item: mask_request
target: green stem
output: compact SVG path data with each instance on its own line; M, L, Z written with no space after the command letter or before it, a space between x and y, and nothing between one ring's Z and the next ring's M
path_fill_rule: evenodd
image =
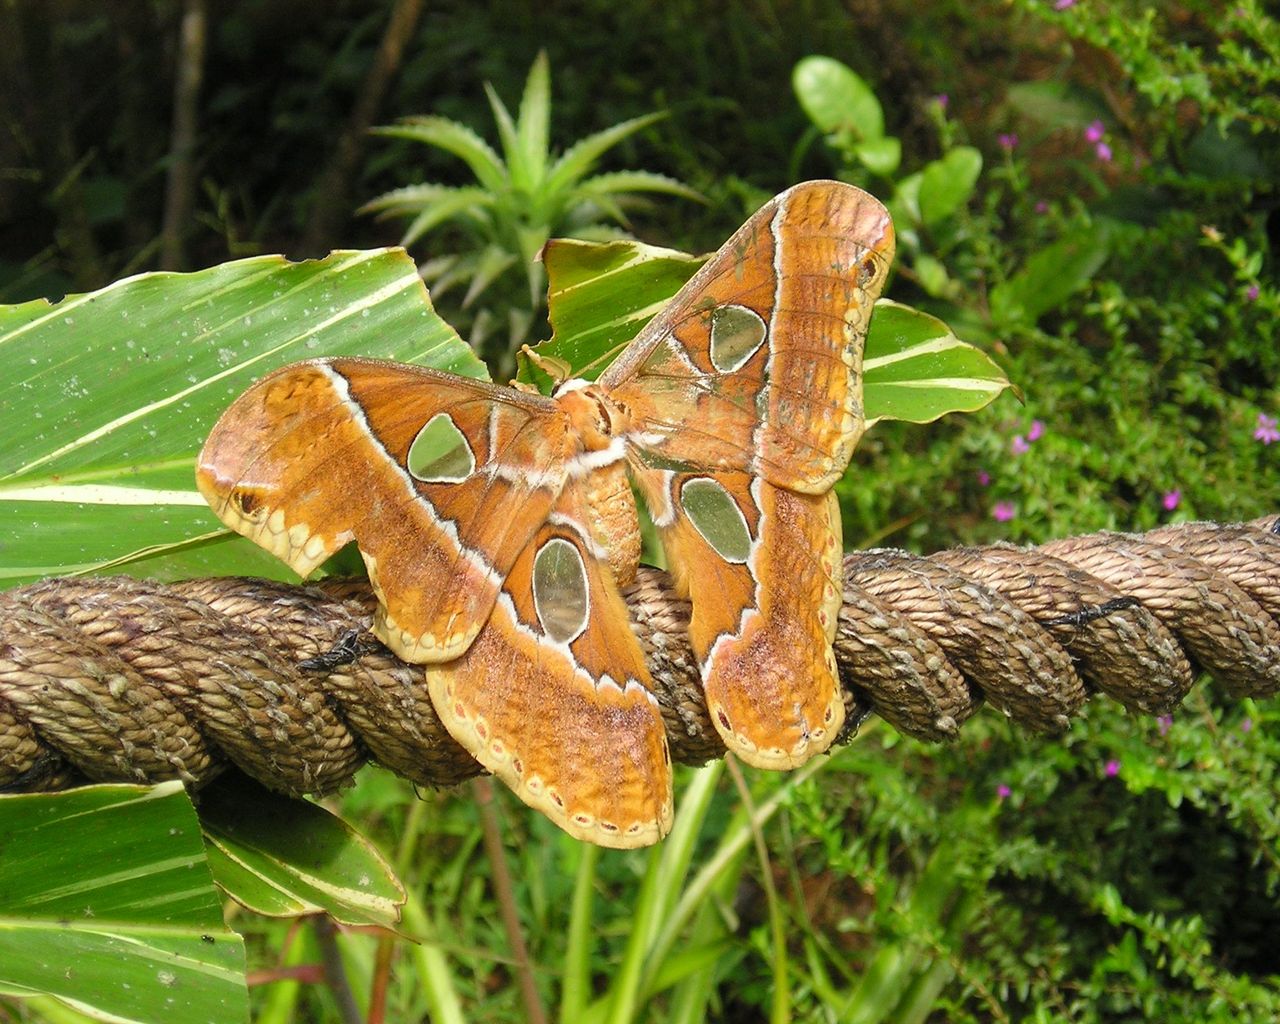
M581 852L574 885L565 958L560 1014L561 1024L573 1024L581 1019L590 995L592 923L596 871L600 850L598 846L583 843L579 847Z
M815 775L831 762L831 758L821 757L812 760L802 768L792 773L783 785L757 808L744 823L725 836L716 852L684 890L674 908L664 916L661 929L649 950L649 970L645 977L646 987L651 984L659 966L670 953L680 932L704 901L718 877L751 840L751 825L761 826L775 814L793 788Z
M761 872L761 881L765 891L769 914L773 948L773 996L771 1018L772 1024L789 1024L791 1019L788 963L785 920L772 874L772 868L761 825L755 823L755 810L749 787L736 758L732 753L725 755L727 767L749 816L749 830L754 843Z
M416 975L423 984L431 1021L435 1024L465 1024L465 1018L462 1012L447 959L435 940L435 932L424 907L414 891L410 889L403 915L405 928L418 942L409 949Z

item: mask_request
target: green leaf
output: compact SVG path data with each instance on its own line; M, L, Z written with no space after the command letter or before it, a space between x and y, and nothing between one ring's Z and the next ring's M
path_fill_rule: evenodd
M920 207L920 198L923 182L923 173L918 171L898 181L893 195L886 205L899 235L911 225L919 225L923 222Z
M991 290L989 303L992 320L998 325L1031 325L1046 313L1056 308L1091 279L1109 255L1110 233L1105 223L1094 223L1036 253L1020 271Z
M400 241L401 246L408 247L441 224L468 214L478 219L482 217L482 211L494 204L493 195L476 186L456 189L452 189L429 200L406 229Z
M358 208L358 213L372 213L388 216L411 214L421 210L440 197L458 191L453 187L431 183L421 183L392 190L372 199Z
M229 537L194 488L194 460L209 429L232 399L265 373L289 362L323 355L358 354L397 359L479 377L485 369L454 331L435 314L413 263L401 249L335 253L325 260L293 264L277 256L257 257L190 274L148 273L52 305L42 300L0 309L0 355L8 368L0 388L0 583L13 584L46 575L126 568L166 578L189 575L193 567L292 578L290 573L250 542Z
M680 949L679 955L665 959L645 994L647 998L673 987L689 976L719 963L740 944L737 938L724 938L697 945L687 945Z
M639 171L618 171L596 175L583 181L575 190L575 195L595 199L602 196L640 192L653 192L678 196L705 203L706 197L678 180L659 173Z
M564 153L552 167L546 183L546 192L553 194L566 190L590 171L603 154L629 136L667 116L665 112L657 112L624 121L580 140Z
M919 191L919 212L924 224L931 226L938 224L965 206L972 194L983 165L982 155L973 147L961 146L947 152L943 157L928 164L921 172Z
M554 336L535 351L567 362L577 375L593 381L616 355L667 302L705 260L630 240L603 244L558 239L548 243L543 255L549 283L548 306ZM538 383L525 360L518 379L528 383Z
M490 246L480 252L476 261L469 287L462 302L464 308L468 307L498 278L516 263L516 257L498 246Z
M341 819L313 803L286 798L238 775L215 783L200 794L200 816L215 881L232 899L259 914L290 917L324 912L343 924L395 928L407 896L389 865L373 845Z
M116 785L87 787L64 793L0 796L0 975L0 993L21 998L45 994L102 1020L167 1024L174 1021L248 1021L244 941L222 923L222 910L200 839L199 823L180 782L150 787Z
M799 61L793 71L792 82L797 98L808 116L824 133L831 134L841 131L851 132L856 139L874 140L884 136L883 110L873 91L851 68L837 60L821 56L810 56Z
M945 296L951 289L951 281L944 264L935 258L926 254L922 253L916 256L913 262L913 267L919 284L930 296L937 297Z
M887 177L897 170L901 159L901 141L895 137L885 136L859 143L853 147L853 153L867 169L878 175Z
M506 163L506 170L512 187L527 194L532 192L533 181L530 167L524 158L516 126L507 108L490 83L486 82L484 87L499 133Z
M943 322L929 315L884 298L876 304L864 351L864 408L868 425L885 418L920 423L929 422L949 412L970 412L982 408L1011 384L997 365L980 350L957 339Z
M378 127L371 130L373 134L421 142L449 152L465 161L479 182L491 192L501 192L508 187L508 174L500 158L488 144L468 126L439 116L415 116L403 119L395 125Z
M549 63L545 50L539 52L530 70L522 97L517 120L517 130L522 161L528 170L531 184L535 186L541 183L546 173L549 145L550 95Z

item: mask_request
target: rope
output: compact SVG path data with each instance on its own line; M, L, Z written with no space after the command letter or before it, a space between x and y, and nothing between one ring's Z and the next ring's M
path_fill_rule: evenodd
M199 579L170 585L122 577L49 579L0 594L0 792L50 790L88 781L156 782L173 777L199 787L232 764L275 790L294 795L333 792L369 758L421 785L452 785L482 771L446 732L432 708L419 666L403 664L368 633L375 602L364 580L330 580L299 586L245 578ZM1166 527L1143 535L1098 532L1025 550L1006 545L948 550L926 557L893 550L862 551L846 556L844 599L834 646L847 704L846 740L873 711L905 734L936 741L951 738L984 701L1033 731L1061 731L1094 690L1144 714L1166 713L1179 704L1203 668L1232 696L1269 696L1280 688L1280 516L1241 525L1197 523ZM675 760L698 764L725 752L707 714L687 638L688 604L674 596L665 573L645 568L626 594L657 690Z

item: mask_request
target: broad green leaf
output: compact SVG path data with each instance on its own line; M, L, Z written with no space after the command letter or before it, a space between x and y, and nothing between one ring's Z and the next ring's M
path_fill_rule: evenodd
M434 312L412 261L400 249L336 253L324 260L293 264L275 255L239 261L191 274L147 273L53 305L40 301L0 308L0 356L8 369L0 387L0 583L9 585L46 575L134 567L148 574L175 578L207 559L212 570L289 577L287 570L246 540L230 539L194 488L194 460L208 431L226 406L257 378L285 363L322 355L359 354L391 358L483 377L484 368L470 350Z
M853 153L862 164L875 174L887 177L897 170L901 159L901 142L897 137L884 136L859 143L853 147Z
M492 192L500 192L508 186L507 172L498 156L484 139L466 125L438 116L416 116L403 119L394 125L371 129L371 133L389 137L402 138L427 144L454 154L466 162L481 185Z
M396 927L406 896L402 886L377 849L345 822L312 802L286 798L239 776L219 781L200 794L200 816L215 881L233 900L262 915L290 917L324 912L343 924Z
M554 336L535 350L540 354L565 361L582 378L594 380L653 315L659 311L700 266L704 259L631 241L600 244L558 239L548 243L543 255L549 282L548 307ZM527 383L539 382L527 361L522 360L519 379Z
M883 298L875 306L864 355L864 406L868 426L882 419L896 419L919 423L928 422L950 412L971 412L983 407L1011 384L996 364L982 351L956 338L944 322L917 310Z
M981 171L983 162L980 152L972 147L960 146L947 152L943 157L928 164L921 172L918 199L920 216L925 225L934 226L960 210L968 202Z
M546 250L550 314L555 331L552 339L534 350L540 356L560 360L577 376L593 380L695 272L704 259L626 241L603 245L556 240ZM938 319L883 298L875 307L864 351L864 402L868 422L895 418L924 423L952 411L970 411L983 407L1010 383L985 353L961 341ZM550 382L527 360L521 360L520 380L546 388Z
M1061 305L1068 297L1087 283L1107 259L1110 247L1110 232L1104 223L1094 223L1071 236L1054 243L1032 256L1020 271L991 290L989 303L992 320L998 325L1034 324L1041 316Z
M792 82L797 98L811 121L827 134L849 130L857 140L874 140L884 135L883 110L873 91L851 68L837 60L821 56L809 56L798 62L793 71Z
M58 794L0 795L0 993L21 998L45 994L98 1019L123 1022L248 1021L248 1001L243 940L223 924L221 903L203 851L198 820L180 782L150 787L119 785L93 786Z

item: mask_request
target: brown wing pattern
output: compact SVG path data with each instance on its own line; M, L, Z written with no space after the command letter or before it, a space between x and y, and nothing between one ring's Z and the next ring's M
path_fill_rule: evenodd
M844 721L844 708L831 645L840 603L840 517L834 494L815 496L788 491L742 473L680 474L639 469L636 474L658 527L680 591L692 598L690 640L700 667L711 718L727 746L753 766L778 769L797 766L830 746Z
M380 605L374 629L403 659L426 663L431 698L449 731L521 797L573 835L607 846L630 847L654 842L670 829L671 771L660 712L614 574L629 575L635 564L634 504L619 462L622 448L658 524L679 585L694 603L690 630L714 723L728 746L750 763L771 769L796 765L830 746L845 716L830 646L840 599L840 519L830 487L846 466L863 427L861 362L868 320L893 256L893 231L885 208L863 191L835 182L809 182L776 197L746 223L603 375L594 394L551 400L438 372L372 360L334 359L297 364L270 374L237 400L215 427L198 461L197 484L223 522L276 554L304 576L352 539L363 553ZM608 422L605 439L587 436Z
M488 616L507 572L546 518L565 480L564 464L571 446L567 425L551 401L425 369L369 360L333 359L293 365L269 375L238 399L217 423L198 459L197 485L223 522L276 554L304 576L348 542L357 541L381 603L374 629L406 661L431 662L455 658L470 644ZM446 457L410 469L410 454L422 434ZM519 506L520 517L503 513Z
M514 564L485 628L461 659L427 669L432 701L451 734L523 799L573 835L606 846L627 848L652 843L669 831L672 812L671 770L663 726L642 652L604 555L590 539L584 485L574 481L563 490L552 514Z
M871 310L885 280L894 249L893 229L885 207L861 189L835 182L807 182L777 196L753 216L685 286L667 309L657 316L599 382L631 413L634 427L628 439L649 467L675 469L733 469L761 475L776 485L810 493L824 493L843 471L863 426L861 379L862 346Z

